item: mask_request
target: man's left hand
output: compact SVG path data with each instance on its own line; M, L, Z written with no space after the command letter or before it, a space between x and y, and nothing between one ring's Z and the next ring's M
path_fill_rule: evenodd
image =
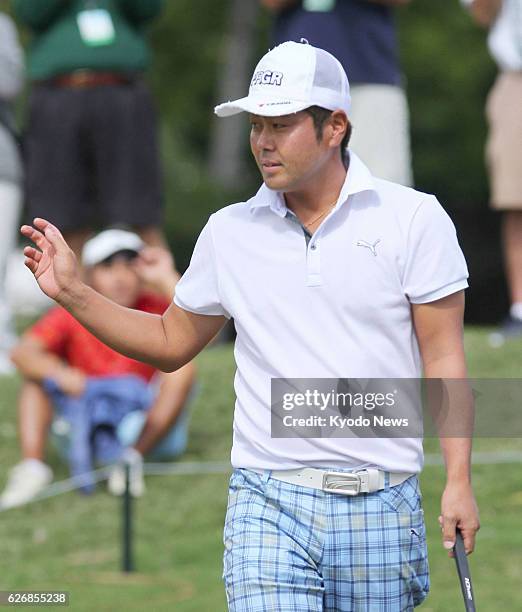
M453 557L452 551L456 538L456 528L460 529L463 537L465 549L468 555L474 551L476 533L480 527L478 509L470 482L457 482L459 483L448 482L443 493L441 501L441 514L438 520L442 530L443 545L448 551L449 556Z

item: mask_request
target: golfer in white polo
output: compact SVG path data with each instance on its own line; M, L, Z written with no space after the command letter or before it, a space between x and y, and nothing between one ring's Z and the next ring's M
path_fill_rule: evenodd
M288 42L268 52L256 67L248 97L216 107L220 117L246 111L251 121L251 147L264 182L254 198L224 208L211 215L198 240L188 269L177 286L174 302L162 317L126 309L107 300L81 282L74 256L56 227L39 218L21 230L38 248L25 248L26 262L46 294L58 301L104 342L120 352L166 371L178 369L196 356L232 316L237 328L233 465L225 530L224 578L230 611L408 611L425 599L429 586L425 529L417 478L422 466L422 441L416 438L380 437L364 438L335 436L278 438L271 435L271 382L280 378L419 378L466 378L462 328L467 269L452 223L435 197L375 178L355 155L345 150L351 132L349 83L341 65L333 56L310 45ZM440 440L448 476L441 503L441 523L444 547L452 548L457 526L462 530L467 551L472 552L479 520L470 480L470 438L447 438Z

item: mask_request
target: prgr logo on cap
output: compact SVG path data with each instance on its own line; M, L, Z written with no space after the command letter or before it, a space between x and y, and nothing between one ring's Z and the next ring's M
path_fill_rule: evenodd
M281 86L283 78L283 73L269 70L255 72L251 82L251 86L258 85L274 85Z

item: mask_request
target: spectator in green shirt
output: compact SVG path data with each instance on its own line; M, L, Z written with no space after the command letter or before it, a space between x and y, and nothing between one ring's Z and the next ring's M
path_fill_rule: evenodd
M32 83L26 139L27 202L29 217L47 216L63 227L75 252L79 253L85 240L95 227L126 225L136 230L147 243L163 246L162 219L163 198L156 135L156 120L150 93L142 78L150 60L150 53L145 36L145 26L161 13L163 0L13 0L14 12L21 23L30 29L32 36L28 57L28 74Z

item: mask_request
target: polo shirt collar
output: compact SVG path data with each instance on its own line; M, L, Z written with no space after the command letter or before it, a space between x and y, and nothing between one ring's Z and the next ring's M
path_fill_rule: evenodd
M350 158L349 168L335 208L336 210L345 203L351 195L366 191L376 191L374 180L368 168L357 155L350 150L349 152ZM270 189L263 183L257 193L248 201L251 212L257 208L268 207L276 214L281 217L285 217L289 209L286 206L284 197L282 192L275 191Z

